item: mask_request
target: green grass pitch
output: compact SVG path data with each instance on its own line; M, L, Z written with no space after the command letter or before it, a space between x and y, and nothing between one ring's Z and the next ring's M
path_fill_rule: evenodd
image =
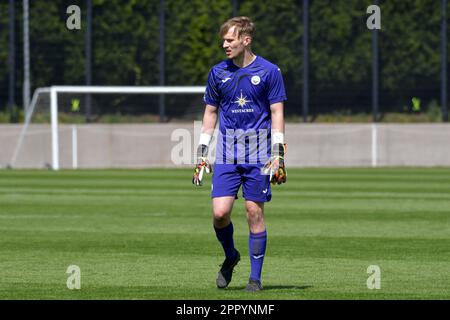
M348 168L343 169L289 169L287 184L273 187L273 200L266 205L265 214L268 233L268 242L263 271L264 292L250 294L243 291L249 277L248 231L241 194L234 207L235 242L243 257L228 289L220 290L215 287L215 277L223 258L223 251L216 239L211 222L210 175L202 188L191 185L191 170L89 170L53 172L49 171L0 171L0 299L402 299L450 299L450 168ZM78 265L81 270L81 290L69 290L66 285L68 265ZM378 265L381 271L381 289L367 289L368 265Z

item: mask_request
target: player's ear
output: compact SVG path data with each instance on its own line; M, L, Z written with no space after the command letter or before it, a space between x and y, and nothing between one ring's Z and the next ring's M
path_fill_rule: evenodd
M246 35L245 34L243 41L243 42L245 46L249 46L251 44L252 40L252 38L250 36Z

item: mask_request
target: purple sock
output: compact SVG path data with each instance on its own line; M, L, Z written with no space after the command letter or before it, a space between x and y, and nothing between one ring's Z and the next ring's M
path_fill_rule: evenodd
M266 249L267 235L266 230L259 233L254 233L256 234L250 232L249 241L249 253L250 257L251 269L250 279L254 280L261 281L261 274L264 257Z
M234 245L233 237L234 227L233 229L233 225L230 221L230 224L223 228L217 228L214 226L217 238L222 245L223 248L227 259L231 259L235 258L236 252Z

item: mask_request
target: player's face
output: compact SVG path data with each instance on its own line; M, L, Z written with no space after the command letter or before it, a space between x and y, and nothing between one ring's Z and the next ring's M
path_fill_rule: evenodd
M223 44L223 48L228 58L233 59L243 54L246 48L250 43L252 39L248 36L243 36L239 37L237 32L235 32L235 28L233 25L223 37L224 40Z

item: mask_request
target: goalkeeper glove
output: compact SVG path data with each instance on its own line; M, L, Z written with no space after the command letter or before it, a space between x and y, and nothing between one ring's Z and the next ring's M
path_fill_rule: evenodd
M195 168L194 167L194 172L193 176L192 183L198 186L201 186L204 173L204 172L208 173L212 173L212 167L209 163L209 162L207 158L208 148L205 144L201 144L198 146L197 155L197 164Z
M265 164L263 168L263 174L269 175L269 179L272 184L277 184L286 183L287 173L284 163L284 157L286 149L286 144L278 143L274 143L272 150L272 154L269 160Z

